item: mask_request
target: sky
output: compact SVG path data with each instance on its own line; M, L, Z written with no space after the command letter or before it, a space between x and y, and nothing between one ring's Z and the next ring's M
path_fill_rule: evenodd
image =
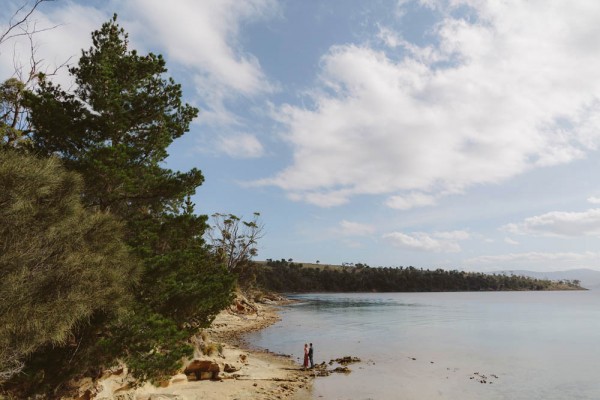
M529 269L547 271L600 267L600 2L593 0L489 0L177 0L78 1L58 0L42 4L30 20L38 28L55 27L35 35L36 56L48 70L65 63L76 63L82 49L91 47L90 33L114 15L129 34L131 49L164 54L170 75L183 86L185 101L201 109L188 133L171 145L165 167L177 170L201 169L206 179L193 198L198 214L231 213L248 218L259 211L265 228L257 259L292 259L298 262L365 263L371 266L407 266L482 271ZM0 47L0 79L10 78L19 64L26 66L31 46L14 38ZM4 0L0 16L2 31L22 1ZM54 78L67 88L73 85L64 68Z

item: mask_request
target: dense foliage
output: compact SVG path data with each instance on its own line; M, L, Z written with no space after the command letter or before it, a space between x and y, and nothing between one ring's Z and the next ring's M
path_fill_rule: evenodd
M304 267L300 264L294 264L283 259L279 261L270 260L259 269L258 282L265 289L282 292L416 292L439 291L485 291L508 290L541 290L579 288L578 282L564 282L560 284L551 281L511 275L493 275L453 270L429 270L417 269L413 267L399 268L384 267L374 268L359 264L354 267Z
M32 152L41 157L51 158L58 169L64 166L66 178L72 180L72 188L62 195L81 202L79 215L72 213L64 233L63 246L78 240L85 245L94 244L99 255L111 254L113 271L101 265L102 260L98 256L88 264L96 269L86 289L88 299L98 299L91 315L86 302L72 304L74 317L66 322L64 332L47 346L28 347L29 356L25 366L26 375L21 375L7 385L21 388L21 395L44 391L54 391L71 376L91 373L120 359L125 360L138 378L157 380L178 370L183 355L191 355L192 349L186 340L197 328L209 325L217 313L231 302L236 276L227 270L224 260L212 251L203 238L208 228L208 216L195 214L190 197L204 180L200 171L176 172L163 167L169 145L187 131L198 110L182 102L182 87L166 76L165 60L158 54L141 55L129 49L128 36L117 24L116 16L92 34L92 48L83 51L78 64L69 70L77 85L70 92L40 75L37 90L30 92L10 81L2 88L0 102L9 111L14 104L26 111L28 130L16 133L12 126L14 113L0 120L3 147L14 154ZM87 275L73 268L68 279L53 279L54 270L38 268L35 272L40 280L48 279L47 285L55 285L47 293L67 293L74 280L87 279ZM112 305L102 301L116 276L123 282L136 282L127 292L128 302L115 291ZM44 191L51 177L46 174L31 180L23 179L21 183L28 191ZM59 234L51 225L41 225L31 233ZM125 318L112 319L113 310L127 308ZM15 237L16 248L23 248L29 236ZM31 219L41 218L25 206L23 213ZM44 264L45 257L33 255L31 264ZM101 279L107 288L95 287L92 279ZM62 308L55 308L51 316L58 321ZM9 206L22 207L14 198L7 198ZM14 232L15 223L6 224L6 232ZM41 213L54 213L40 202ZM113 243L122 238L127 246L122 248ZM61 210L68 205L58 200L55 205ZM19 89L18 95L10 92L15 86ZM27 342L20 336L14 336L18 342ZM17 164L8 171L18 171ZM70 340L61 340L67 333ZM59 187L65 192L67 184Z
M0 378L8 378L21 369L26 356L46 345L56 346L68 342L71 333L77 325L97 312L118 316L123 314L124 306L131 300L130 291L138 276L138 263L130 254L122 239L122 226L106 212L92 212L83 208L80 196L83 185L80 175L65 170L57 159L41 159L12 152L0 150L0 256L0 371Z

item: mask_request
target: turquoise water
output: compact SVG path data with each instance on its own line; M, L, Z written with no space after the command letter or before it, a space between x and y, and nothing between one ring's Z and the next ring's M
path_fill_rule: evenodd
M300 361L304 342L314 342L316 363L347 355L359 356L362 363L350 365L352 371L349 375L337 374L315 380L313 398L318 399L428 399L479 400L483 399L534 400L600 399L600 291L578 291L574 292L487 292L463 293L316 294L294 295L301 302L281 309L282 321L268 328L246 337L251 344L275 352L289 354Z

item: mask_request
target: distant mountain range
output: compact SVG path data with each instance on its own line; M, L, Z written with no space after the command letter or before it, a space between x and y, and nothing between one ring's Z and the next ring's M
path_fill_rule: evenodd
M493 274L500 274L525 276L539 279L560 280L579 280L582 287L592 290L600 290L600 271L588 269L574 269L572 270L562 271L542 272L523 270L507 270L490 272Z

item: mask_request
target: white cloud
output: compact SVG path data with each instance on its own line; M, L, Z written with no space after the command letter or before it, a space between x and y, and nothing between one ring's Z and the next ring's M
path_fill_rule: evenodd
M294 192L288 193L288 198L294 201L304 201L310 204L317 205L321 207L333 207L341 205L346 203L350 200L348 194L344 191L339 191L335 193L321 193L315 192L303 194L296 193ZM251 183L248 185L253 185L260 184L260 182L256 183Z
M460 252L461 248L458 241L469 239L469 234L464 231L452 231L450 232L436 232L432 235L422 232L415 232L411 234L407 234L400 232L393 232L383 235L383 238L387 240L394 246L411 250L415 250L438 253L443 252L453 253Z
M386 27L380 26L377 36L386 46L393 48L397 47L403 44L404 40L398 35L398 33L391 29Z
M245 133L241 133L233 135L221 137L218 141L217 148L224 153L234 158L257 158L264 155L264 148L258 139L253 135Z
M399 61L385 53L363 45L350 44L332 47L321 61L321 87L314 88L312 107L285 105L278 110L278 118L286 126L286 137L294 151L293 164L261 183L279 186L297 199L323 205L342 204L353 196L361 194L387 194L400 199L415 191L431 196L462 191L474 185L498 183L534 168L565 163L583 157L598 145L600 133L596 123L600 118L600 81L596 78L600 65L600 2L522 1L489 2L456 0L449 7L471 7L477 17L468 20L448 15L435 28L439 46L418 48ZM397 38L384 31L381 35L391 46Z
M159 0L134 0L127 3L128 14L136 17L136 22L133 26L137 36L145 38L147 44L160 47L170 61L183 65L192 72L199 96L208 104L209 109L204 111L202 121L206 123L227 124L239 124L238 117L231 113L223 104L226 99L242 95L249 97L271 92L274 88L265 75L258 60L255 56L244 51L239 42L240 27L243 23L273 17L278 11L278 5L275 0L250 0L241 2L234 0L206 1L182 0L173 3Z
M575 268L596 268L600 263L600 252L557 252L553 253L545 252L536 252L514 253L499 255L491 255L475 257L464 261L468 265L484 267L488 266L492 269L510 269L508 268L521 269L528 268L548 271Z
M344 220L340 222L339 226L336 230L336 232L345 236L367 236L373 234L375 231L375 227L371 225L354 222Z
M515 234L528 235L551 236L569 237L590 236L600 236L600 209L590 209L583 212L563 212L555 211L532 217L526 218L523 222L507 224L502 229Z
M587 200L589 203L596 204L600 204L600 197L592 196L587 199Z
M519 242L509 237L506 237L504 240L505 243L512 245L519 245Z
M431 206L436 204L436 198L433 196L417 192L411 192L406 195L400 196L392 196L387 199L385 203L388 207L395 209L405 210L416 207Z
M454 230L456 231L438 232L434 232L434 236L440 238L449 240L453 240L460 241L469 239L471 235L467 231L459 230Z

